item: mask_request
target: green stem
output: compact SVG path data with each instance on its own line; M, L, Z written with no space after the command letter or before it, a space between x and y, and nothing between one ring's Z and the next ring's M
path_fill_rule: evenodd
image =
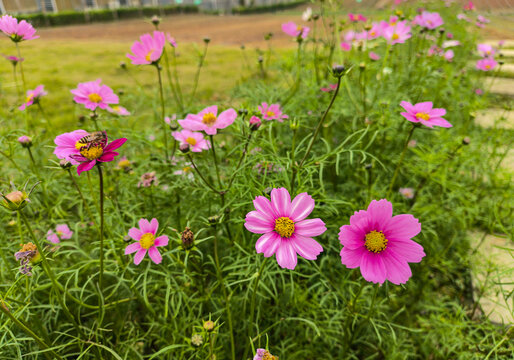
M215 150L215 146L214 139L213 135L210 135L211 145L211 151L213 158L213 160L217 177L218 185L218 186L221 190L222 187L220 175L218 167L216 154Z
M401 154L400 159L397 165L393 176L387 193L385 198L389 198L391 194L393 188L401 166L407 150L409 141L412 137L413 133L417 126L413 125L410 131L404 144L404 146Z
M156 66L158 76L159 88L161 108L161 116L159 120L160 123L163 131L163 137L165 152L165 163L169 162L168 145L167 125L164 121L165 115L165 108L163 88L162 78L161 74L161 70L158 64Z
M93 223L96 223L94 218L92 214L88 204L85 199L81 190L72 173L70 169L67 169L67 171L79 195L87 212L90 219Z
M100 227L99 231L100 241L100 263L99 284L99 288L102 295L103 293L103 288L104 258L104 195L103 176L102 169L99 163L97 166L99 178L99 183L100 205ZM103 305L103 301L100 301L99 306L100 314L102 311Z
M238 171L243 163L244 160L248 151L248 147L252 137L253 131L250 131L249 136L248 134L247 140L245 144L244 149L239 160L238 164L231 177L228 184L226 192L227 191L229 191L236 176Z
M208 42L204 42L205 46L204 47L204 51L199 60L199 65L198 63L197 71L195 75L192 93L191 92L190 104L192 103L196 94L198 84L201 70L203 66L205 58L206 58L208 47Z
M220 191L216 190L204 177L197 167L193 160L192 156L189 154L187 154L188 158L189 159L191 163L193 168L199 176L204 183L214 192L218 194L220 194Z
M19 64L22 81L23 87L23 91L27 90L26 89L26 86L24 74L23 68L22 61L20 61ZM21 58L21 53L20 49L19 44L20 43L16 42L17 54L18 52L18 58L22 59Z

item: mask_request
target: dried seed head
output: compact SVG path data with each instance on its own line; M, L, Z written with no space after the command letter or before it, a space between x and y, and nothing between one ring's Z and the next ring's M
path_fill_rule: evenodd
M194 245L194 234L189 227L186 227L184 231L183 231L181 235L181 239L182 245L185 250L187 250L191 249Z
M191 338L191 344L196 347L198 347L202 345L203 343L203 338L201 334L193 334Z

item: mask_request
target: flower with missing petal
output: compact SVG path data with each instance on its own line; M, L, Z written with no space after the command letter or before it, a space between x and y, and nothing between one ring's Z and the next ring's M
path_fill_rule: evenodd
M47 240L55 244L61 243L59 242L64 239L69 239L72 237L73 233L66 224L61 224L56 226L55 232L52 230L48 230L47 235Z

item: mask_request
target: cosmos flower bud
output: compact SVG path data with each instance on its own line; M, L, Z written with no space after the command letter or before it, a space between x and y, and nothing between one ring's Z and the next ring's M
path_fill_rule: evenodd
M188 153L190 149L190 146L187 144L182 144L179 146L179 150L183 153Z
M209 43L211 39L209 37L205 37L203 40L205 44L208 44Z
M207 321L205 321L203 325L204 330L208 331L206 332L210 332L214 331L215 327L215 323L213 321L209 320Z
M155 16L152 16L151 21L153 25L157 27L160 24L161 20L157 15L153 15Z
M332 68L332 72L333 76L338 78L343 76L345 72L346 69L344 65L336 65Z
M248 110L243 108L241 108L238 110L238 114L239 116L243 115L247 115L248 114Z
M221 218L217 215L215 215L208 218L208 220L209 224L214 225L218 223L219 222L219 218Z
M188 250L192 248L194 244L194 234L189 227L186 227L184 231L183 231L181 235L181 239L182 245L185 250Z
M267 41L272 39L273 35L273 33L269 32L271 33L267 33L264 37L265 41L266 39Z
M250 128L252 131L256 131L261 126L262 122L260 118L256 116L252 116L249 122L250 126Z
M61 168L65 170L69 169L72 165L73 164L69 161L65 159L61 160L59 164Z
M4 199L0 204L2 206L8 210L13 211L17 211L22 209L29 201L27 193L23 191L16 190L16 191L11 192L6 195L0 194Z
M462 144L465 145L469 145L471 141L472 140L468 137L464 137L462 141Z
M30 148L32 145L32 139L29 137L25 135L18 138L18 142L25 148Z
M359 67L361 70L365 70L366 68L366 64L363 62L362 61L359 65Z
M258 58L258 62L261 63L262 63L264 59L263 60L263 56L260 55Z
M121 67L119 68L126 69L127 67L127 66L126 62L122 61L121 61L119 65Z

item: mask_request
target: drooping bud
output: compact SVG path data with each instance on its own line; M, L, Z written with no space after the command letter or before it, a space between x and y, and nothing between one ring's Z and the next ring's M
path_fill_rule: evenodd
M194 234L189 227L186 227L184 231L182 232L181 237L182 247L186 250L187 250L191 249L194 245Z
M256 116L252 116L249 122L251 131L255 131L259 129L259 128L262 124L262 122L260 118Z
M462 144L465 145L469 145L471 141L472 140L468 137L464 137L462 141Z
M29 137L25 135L18 138L18 142L25 148L30 148L32 145L32 139Z

